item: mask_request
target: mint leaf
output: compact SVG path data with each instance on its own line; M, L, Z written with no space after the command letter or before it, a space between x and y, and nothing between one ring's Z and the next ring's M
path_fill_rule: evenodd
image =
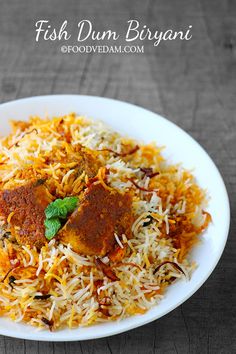
M66 206L68 213L69 213L73 212L76 208L78 203L78 197L74 197L76 196L72 197L67 197L63 199L64 205Z
M66 218L68 213L70 213L74 211L76 207L78 202L78 198L76 197L67 197L63 199L58 199L53 202L49 204L45 211L46 218L49 219L56 217L58 217L62 219L64 219Z
M45 231L45 235L48 240L51 240L57 233L61 227L61 220L66 219L68 213L72 213L76 208L78 203L78 198L76 197L67 197L63 199L58 199L48 205L48 206L45 210L46 219L44 223L46 229Z
M51 218L56 217L65 218L67 214L67 209L64 205L63 207L63 201L62 199L58 199L53 202L49 204L45 211L46 218L50 219Z
M61 227L61 223L59 219L59 218L53 218L49 219L46 219L44 223L46 230L45 235L48 240L50 240L54 237Z

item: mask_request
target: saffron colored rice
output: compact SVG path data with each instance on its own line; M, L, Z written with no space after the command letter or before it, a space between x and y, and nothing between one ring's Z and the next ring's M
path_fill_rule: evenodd
M26 184L31 178L47 179L48 186L55 190L59 198L81 193L88 177L83 173L77 176L76 145L80 144L92 150L103 166L98 173L98 179L106 188L115 189L123 193L129 191L132 195L132 206L135 219L132 228L132 238L128 239L125 235L114 235L118 246L123 253L122 257L112 261L106 256L101 260L110 267L120 280L112 281L95 265L95 256L86 256L75 253L69 245L62 245L55 238L39 250L14 243L7 237L8 226L4 220L0 218L0 315L8 317L17 322L23 321L32 325L53 330L65 327L73 328L106 321L119 320L132 315L142 314L158 303L165 295L166 287L180 278L190 281L191 274L196 266L188 257L190 251L200 239L201 234L210 221L210 216L206 211L206 194L197 184L192 174L180 165L169 165L164 159L161 153L162 149L153 143L146 145L115 133L101 122L95 122L73 114L62 117L56 117L52 119L30 118L29 122L12 122L12 134L0 139L0 190ZM43 299L37 298L44 294L49 294L48 298ZM147 168L152 169L153 174L147 172ZM109 172L105 178L104 168ZM6 222L10 224L11 214Z

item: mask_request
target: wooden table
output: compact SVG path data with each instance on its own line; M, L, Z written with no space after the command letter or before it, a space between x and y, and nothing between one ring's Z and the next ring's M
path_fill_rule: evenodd
M147 353L223 353L227 354L236 352L236 222L235 214L236 198L236 161L235 157L236 139L236 1L222 0L202 1L198 0L120 1L80 1L76 0L62 1L13 0L1 1L0 16L0 101L4 102L26 96L63 93L98 95L129 101L164 115L187 131L191 135L205 148L218 166L224 178L231 201L232 216L231 231L225 251L215 271L197 293L181 306L164 317L150 324L123 334L108 338L84 342L64 343L43 343L0 337L0 353L12 354L35 353L47 354L52 353L103 353ZM61 54L59 42L35 42L35 20L48 19L58 26L66 18L75 33L77 21L88 18L92 21L97 30L104 30L110 28L122 33L128 19L138 19L152 29L183 29L193 25L191 41L176 41L163 42L157 47L145 41L145 54Z

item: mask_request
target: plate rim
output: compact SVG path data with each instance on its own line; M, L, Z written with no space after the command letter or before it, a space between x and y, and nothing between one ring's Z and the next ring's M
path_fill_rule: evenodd
M51 94L49 95L40 95L25 97L5 102L0 104L0 109L16 104L34 100L41 100L56 99L64 97L67 98L72 98L93 99L103 101L103 102L108 101L112 103L126 105L141 110L145 113L156 115L161 120L168 124L189 138L194 145L204 153L208 160L214 167L214 173L216 173L221 183L220 187L224 195L224 204L226 220L224 222L225 226L224 233L222 231L222 246L210 268L197 284L184 296L181 299L178 303L168 307L161 315L157 314L148 319L142 321L142 315L135 317L140 319L137 324L133 322L131 325L127 325L126 328L118 328L109 331L105 334L99 334L85 336L82 338L78 338L78 333L73 336L75 337L64 338L66 337L48 338L54 334L48 331L36 331L29 334L26 331L25 335L17 334L13 334L14 330L10 331L8 329L0 328L0 334L3 335L15 338L31 340L56 342L69 341L76 341L89 340L108 337L125 332L152 322L166 315L181 305L187 300L205 283L216 267L223 253L228 237L230 226L230 204L226 186L218 167L205 149L187 132L176 124L157 113L135 104L120 100L106 97L102 97L94 95L64 94ZM75 328L70 331L78 331L80 327ZM53 332L56 333L60 333L60 331ZM1 117L0 119L0 126L1 124Z

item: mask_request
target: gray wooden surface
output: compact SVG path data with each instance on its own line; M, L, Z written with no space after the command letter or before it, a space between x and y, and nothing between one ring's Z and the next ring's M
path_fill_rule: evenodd
M75 0L63 1L14 0L0 2L0 102L33 95L64 93L85 94L110 97L127 101L137 104L164 115L187 131L207 150L218 166L225 180L231 201L232 220L230 236L224 253L215 271L197 293L181 306L157 321L126 333L105 339L68 343L43 343L20 340L0 336L0 353L12 354L35 353L49 354L54 353L105 353L171 353L236 353L236 209L236 143L236 0L219 0L203 1L185 0L133 1L121 0L83 1ZM136 18L150 27L166 29L172 27L178 29L193 25L193 38L188 42L175 41L163 43L155 48L146 42L144 54L104 54L72 55L60 53L58 43L35 43L34 23L38 19L51 19L56 25L66 18L72 25L85 17L93 21L97 29L101 30L111 27L122 33L125 22L131 18Z

